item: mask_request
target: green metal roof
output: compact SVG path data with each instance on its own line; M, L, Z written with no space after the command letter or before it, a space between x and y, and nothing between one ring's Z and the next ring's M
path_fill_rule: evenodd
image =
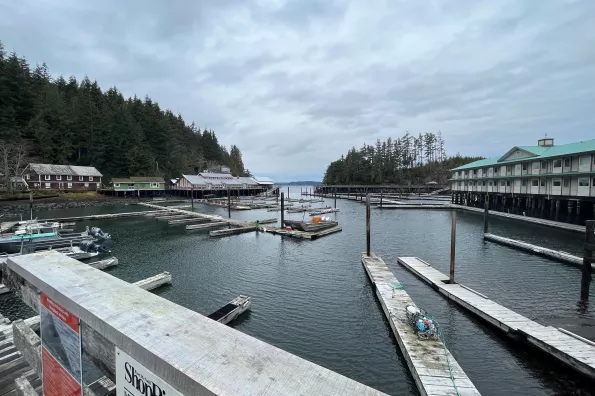
M533 161L547 158L578 154L586 152L595 151L595 139L562 145L548 147L534 146L515 146L515 147L529 152L535 154L535 156L524 158L518 158L510 160L498 160L502 157L497 157L480 160L452 169L454 171L489 166L499 164L505 164L513 162Z

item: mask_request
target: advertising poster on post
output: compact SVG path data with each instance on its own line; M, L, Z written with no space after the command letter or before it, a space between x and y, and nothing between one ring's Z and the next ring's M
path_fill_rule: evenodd
M46 294L40 293L40 327L42 351L42 370L43 392L44 396L82 396L82 367L80 325L79 319L63 307L52 300Z

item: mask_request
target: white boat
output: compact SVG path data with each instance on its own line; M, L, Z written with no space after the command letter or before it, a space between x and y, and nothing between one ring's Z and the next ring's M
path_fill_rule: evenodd
M226 324L234 320L239 316L250 308L251 304L251 297L243 295L240 295L227 304L223 307L209 315L207 317L223 324Z

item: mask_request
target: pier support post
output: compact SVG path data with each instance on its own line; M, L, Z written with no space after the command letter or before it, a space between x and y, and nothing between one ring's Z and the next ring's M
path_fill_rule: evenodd
M29 199L30 203L30 220L33 220L33 195L32 191L30 191L30 195Z
M284 194L285 193L281 192L281 227L283 230L284 226Z
M588 301L589 295L590 286L592 269L591 264L593 260L593 246L595 243L595 220L586 221L586 228L584 252L582 271L581 284L581 301Z
M290 187L288 185L287 190L287 195L288 199L290 196L290 190L289 192Z
M366 253L369 258L371 254L371 248L370 221L371 214L370 207L370 198L368 193L366 196Z
M556 199L555 206L555 221L558 221L559 217L560 201L559 199ZM543 210L542 211L543 213Z
M484 234L488 233L489 232L488 223L489 205L486 199L484 206Z
M230 191L228 187L227 193L228 213L228 218L231 218L231 200Z
M452 222L451 227L451 241L450 264L450 276L449 283L454 284L455 282L455 262L456 240L456 211L452 210L451 213L451 218Z
M544 218L545 202L545 198L541 198L540 201L540 218ZM551 205L551 200L549 200L549 204Z
M193 185L191 188L192 192L191 199L191 207L193 211L194 209L194 198Z
M336 210L337 206L337 190L335 186L334 191L334 207Z
M576 205L575 222L575 224L579 224L581 223L580 219L581 201L579 200L577 200Z
M383 204L383 189L381 189L380 192L380 207L382 210Z
M568 216L566 220L567 222L571 223L573 222L572 213L572 201L570 200L569 199L567 204L568 210Z

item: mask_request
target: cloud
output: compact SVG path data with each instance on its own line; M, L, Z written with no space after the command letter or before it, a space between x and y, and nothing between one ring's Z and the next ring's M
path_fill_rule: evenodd
M589 17L595 14L595 3L589 0L545 2L506 0L476 2L371 0L367 1L296 0L158 1L107 1L91 3L72 0L0 2L0 38L8 49L24 55L32 63L47 62L52 73L97 79L104 88L116 85L126 95L150 96L161 105L181 113L188 122L215 130L223 144L240 146L246 165L254 172L282 179L321 178L327 164L353 147L409 132L442 131L448 153L491 156L502 154L515 144L532 144L546 133L561 143L592 138L595 125L595 51L595 33Z

